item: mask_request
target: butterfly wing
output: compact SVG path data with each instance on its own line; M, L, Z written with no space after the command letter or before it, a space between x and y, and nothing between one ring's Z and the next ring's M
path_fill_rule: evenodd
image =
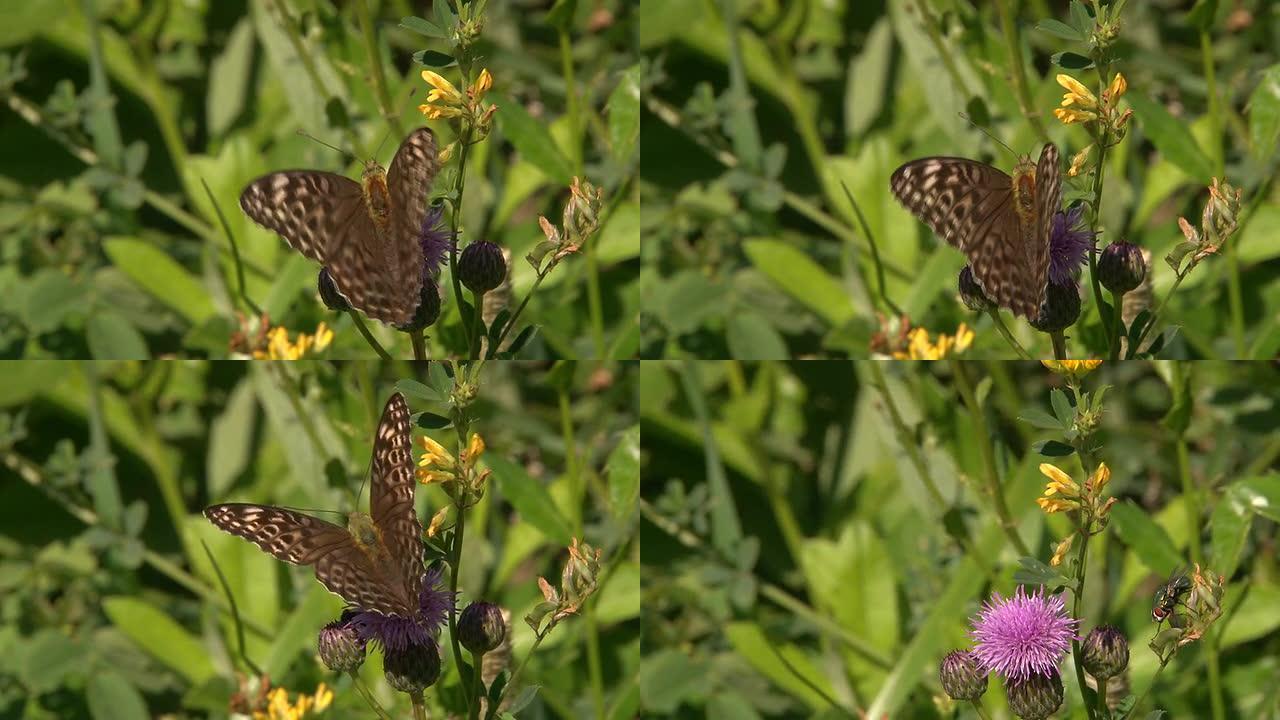
M416 600L421 589L424 570L423 531L414 506L414 479L411 446L410 410L403 396L396 392L387 402L375 436L371 473L370 510L374 523L381 531L382 537L408 596Z
M278 507L243 503L229 503L210 506L203 512L210 521L224 531L251 541L266 552L283 561L299 565L314 565L315 575L322 585L348 602L363 609L409 617L414 611L417 597L412 604L401 587L391 587L346 529L319 519Z
M1043 148L1036 166L1035 229L1033 240L1028 246L1028 269L1031 280L1028 289L1039 288L1038 293L1028 299L1035 304L1035 312L1028 317L1035 317L1045 296L1045 289L1049 279L1052 223L1053 215L1061 209L1061 176L1058 151L1054 144L1048 142Z
M440 167L435 136L429 128L421 127L413 131L404 139L390 165L387 176L387 186L392 208L390 227L385 239L390 274L397 286L413 292L403 294L410 306L405 322L411 318L419 303L424 271L424 257L421 237L428 207L428 196L433 181Z
M259 177L247 185L240 196L240 206L247 216L263 227L277 233L292 247L308 258L327 266L334 239L346 232L351 225L363 219L372 227L365 206L360 185L344 176L323 171L282 171Z
M1035 279L1026 275L1031 260L1024 245L1019 218L1014 204L1011 177L992 166L965 158L931 157L903 164L891 176L891 190L900 203L929 226L940 237L963 252L969 259L974 276L986 295L999 306L1008 307L1018 314L1034 317L1039 309L1039 301L1029 298L1028 284L1034 285ZM1043 299L1043 286L1041 282L1038 296ZM1044 268L1047 273L1047 248Z

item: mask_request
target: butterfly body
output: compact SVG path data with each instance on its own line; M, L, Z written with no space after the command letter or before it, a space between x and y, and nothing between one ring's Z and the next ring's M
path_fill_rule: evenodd
M970 261L974 277L988 297L1000 305L1033 320L1039 313L1048 281L1051 220L1061 203L1061 188L1057 147L1046 143L1037 162L1024 156L1015 167L1012 177L985 163L959 157L930 157L906 163L892 173L890 184L894 197L945 241L964 252Z
M374 319L399 326L411 321L421 300L425 259L420 238L427 213L430 186L440 166L434 134L428 128L419 128L410 133L400 145L387 171L375 161L367 161L360 183L339 174L321 171L293 170L271 173L251 181L241 193L240 204L246 215L260 225L279 234L293 249L326 267L337 289L350 304Z
M370 497L370 513L352 512L345 527L281 507L244 503L224 503L205 508L204 515L218 528L252 542L264 551L287 563L314 567L317 580L354 607L389 615L412 617L417 613L424 569L423 562L422 528L414 509L414 484L410 443L410 413L404 398L397 393L388 401L375 436Z

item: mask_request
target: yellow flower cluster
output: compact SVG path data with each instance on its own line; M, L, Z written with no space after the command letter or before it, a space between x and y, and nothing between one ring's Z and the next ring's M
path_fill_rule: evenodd
M490 474L488 469L476 473L476 464L486 449L484 439L477 433L472 433L466 447L460 451L456 457L435 440L425 435L418 439L424 452L419 461L416 476L422 484L439 483L447 493L464 507L468 507L483 494L483 487ZM433 537L447 517L448 506L434 516L427 533Z
M1042 364L1047 368L1055 373L1067 376L1073 379L1077 379L1087 374L1101 365L1102 360L1041 360Z
M483 103L483 99L492 86L493 78L488 69L483 69L464 95L447 79L432 70L424 70L420 75L431 87L428 93L427 102L417 108L429 119L460 119L470 128L465 134L470 137L470 142L477 142L487 137L492 125L492 118L497 109L496 105Z
M1102 500L1103 492L1111 477L1111 472L1104 461L1086 480L1083 487L1058 467L1045 462L1039 466L1040 472L1049 479L1042 496L1036 502L1045 513L1053 513L1082 510L1085 514L1082 523L1083 531L1090 532L1089 526L1095 519L1104 525L1112 505L1117 501L1114 497ZM1074 542L1075 532L1057 545L1050 564L1059 565Z
M1100 119L1117 130L1124 126L1133 111L1127 110L1117 117L1115 113L1119 98L1127 91L1127 82L1122 74L1117 73L1106 90L1102 94L1101 101L1083 84L1066 74L1057 74L1056 81L1067 90L1059 108L1054 109L1054 115L1065 124L1094 122Z
M255 710L252 715L254 720L301 720L309 713L317 713L326 709L331 703L333 699L333 693L322 683L318 686L314 695L299 695L297 701L291 704L288 691L283 688L276 688L269 693L265 711Z
M895 350L892 354L895 359L922 360L939 360L962 352L972 345L975 335L965 324L961 323L952 337L941 333L935 342L930 337L926 329L918 327L909 332L905 350Z
M281 326L277 326L268 331L265 348L253 350L253 359L282 360L297 360L308 354L322 351L330 345L333 339L333 333L323 321L318 325L314 336L300 332L296 340L291 340L287 329Z

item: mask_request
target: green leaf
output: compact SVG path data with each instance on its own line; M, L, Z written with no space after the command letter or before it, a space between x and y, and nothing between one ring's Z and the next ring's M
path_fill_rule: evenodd
M1065 426L1059 419L1040 408L1035 406L1029 406L1022 409L1017 418L1035 427L1042 429L1059 430L1065 430L1069 425Z
M1280 588L1273 582L1252 584L1246 591L1240 586L1233 586L1227 589L1228 598L1233 591L1242 591L1246 593L1238 608L1223 620L1225 627L1221 628L1220 648L1224 649L1267 636L1280 627L1280 612L1276 612L1276 608L1280 606Z
M622 433L616 446L610 454L606 467L609 489L610 507L615 518L624 520L632 516L639 493L640 475L640 429L638 425L634 425Z
M407 397L419 399L431 402L442 402L446 400L446 395L441 394L438 388L420 382L409 378L403 378L395 382L395 389Z
M1275 522L1280 522L1280 475L1272 474L1269 475L1241 480L1235 484L1235 490L1244 503L1245 501L1253 511Z
M1069 51L1064 51L1052 55L1050 59L1051 63L1065 69L1076 70L1082 70L1091 68L1095 65L1091 58Z
M53 268L45 268L36 272L27 286L23 321L33 334L38 334L51 331L61 326L67 317L84 306L83 290L62 272Z
M1016 583L1036 586L1043 585L1051 589L1066 585L1070 581L1051 566L1032 557L1023 557L1018 560L1021 569L1015 571L1013 578Z
M1213 173L1212 163L1200 147L1190 131L1187 123L1172 116L1164 106L1150 99L1141 93L1132 90L1125 95L1132 107L1145 132L1162 155L1184 172L1196 183L1207 185Z
M252 26L248 18L241 18L233 28L221 50L210 64L205 109L209 135L220 138L231 126L244 109L246 100L254 95L249 86L254 56L254 38Z
M744 244L744 250L748 258L755 267L781 287L783 291L821 316L832 326L842 326L854 316L854 309L850 298L838 280L829 275L824 269L799 250L782 242L763 239L749 239Z
M1176 568L1183 564L1183 560L1166 532L1143 510L1130 500L1113 506L1110 513L1111 524L1119 536L1148 568L1162 575L1168 575Z
M1222 496L1214 509L1210 519L1211 547L1209 566L1225 577L1231 577L1236 569L1252 522L1252 513L1238 485L1232 484Z
M16 658L16 676L26 690L38 695L62 685L66 677L81 666L85 649L57 630L47 628L38 631L20 647L23 657Z
M1041 455L1048 457L1064 457L1069 456L1075 452L1075 448L1069 445L1056 440L1045 440L1036 442L1032 446L1033 451Z
M235 386L218 416L212 421L208 436L208 452L205 462L205 473L208 484L208 495L212 498L224 497L236 479L248 467L253 448L255 419L257 415L256 399L250 382L241 381Z
M493 102L498 105L497 117L499 126L503 134L529 163L540 170L554 183L567 186L573 174L573 165L556 144L547 125L531 116L520 103L508 97L494 96Z
M449 418L430 412L423 412L418 414L415 423L419 427L426 429L440 429L451 426L452 422Z
M762 315L752 311L730 314L727 323L727 342L731 358L743 360L770 360L785 359L789 357L787 346L782 336Z
M215 313L210 294L196 278L161 249L151 244L135 238L121 237L109 237L103 241L103 250L115 265L143 289L182 316L193 325L202 323Z
M1079 42L1083 42L1086 39L1073 27L1055 19L1043 19L1038 22L1035 27L1039 30L1063 39Z
M139 331L121 314L112 310L100 310L90 314L87 321L86 334L90 355L96 360L123 359L148 359L150 355L145 339Z
M702 697L706 686L701 677L706 668L701 668L681 649L672 648L659 651L646 657L641 666L639 677L641 702L648 713L671 714L684 702Z
M1170 389L1172 396L1172 403L1166 414L1161 421L1161 425L1177 436L1181 436L1189 426L1193 402L1190 384L1190 372L1183 372L1180 385L1174 386L1170 382Z
M706 720L761 720L761 717L747 699L732 690L723 690L711 697L706 706Z
M86 688L86 700L92 717L96 720L146 720L150 715L144 699L138 689L120 674L113 670L108 670L91 673Z
M610 95L606 108L609 131L609 146L614 159L620 164L627 164L632 157L639 139L640 121L640 91L639 87L640 65L634 65L620 75L618 84Z
M572 530L569 522L558 509L545 486L527 474L523 468L495 453L485 455L484 461L492 471L502 494L520 514L522 519L542 532L552 542L562 545L568 545L572 536Z
M399 26L425 36L443 39L448 39L448 35L439 27L433 23L423 18L415 16L408 16L402 18L399 23Z
M1280 64L1276 64L1264 71L1246 106L1249 122L1250 151L1254 158L1261 161L1271 158L1275 150L1277 139L1280 135Z
M1072 405L1065 392L1057 388L1051 389L1050 398L1054 413L1058 420L1062 428L1066 429L1073 426L1075 418L1075 409Z
M1094 20L1085 6L1080 0L1071 0L1070 7L1071 24L1077 31L1081 38L1088 38L1092 34L1095 24Z
M137 644L166 666L194 684L203 682L212 676L215 671L206 649L200 641L164 612L141 600L132 597L116 596L105 598L102 606L105 613L114 625Z
M531 703L536 696L541 686L539 685L532 685L524 688L515 696L506 712L513 716Z
M418 64L426 67L435 68L446 68L451 66L457 61L453 57L444 53L432 50L422 50L414 53L412 57L413 61Z
M746 660L757 671L769 679L782 690L805 703L813 710L823 710L829 707L823 693L829 698L833 691L830 681L818 665L813 662L807 651L793 644L771 640L757 623L750 622L731 622L725 629L725 636L741 658ZM695 679L699 687L707 686L697 675Z

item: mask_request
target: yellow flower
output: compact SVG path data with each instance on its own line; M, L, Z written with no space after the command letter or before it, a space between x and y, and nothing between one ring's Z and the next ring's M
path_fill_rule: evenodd
M1055 117L1065 124L1081 123L1095 120L1099 117L1095 112L1061 108L1056 108L1053 112Z
M424 104L418 107L419 111L429 119L446 119L461 116L462 112L459 108L447 106Z
M492 86L492 77L487 68L482 70L480 74L474 82L468 92L471 99L478 102Z
M1097 107L1097 98L1089 89L1071 76L1059 73L1056 77L1057 82L1069 92L1064 94L1061 106L1065 108L1075 104L1083 108L1090 109Z
M1053 498L1042 497L1037 499L1037 504L1047 513L1052 513L1068 511L1077 509L1081 506L1078 501Z
M451 505L446 505L434 514L427 529L427 533L428 537L435 537L440 530L448 516Z
M1121 73L1117 73L1112 80L1105 94L1107 101L1114 106L1117 99L1127 91L1127 81Z
M1041 360L1042 364L1048 369L1057 374L1065 375L1075 378L1079 378L1087 374L1101 365L1102 360Z
M442 102L450 104L460 104L462 99L461 95L455 86L445 78L431 70L424 70L421 74L422 78L433 88L429 93L427 99L429 103Z
M428 436L424 435L419 438L419 443L425 451L418 464L422 469L437 466L448 468L453 468L455 464L452 454L438 442Z
M290 340L287 329L282 326L273 327L267 332L265 347L253 350L252 355L255 359L280 360L297 360L311 352L323 350L332 342L333 334L323 322L318 326L315 336L300 333L295 341Z
M1050 562L1050 566L1058 566L1062 561L1067 553L1070 549L1073 543L1075 535L1072 534L1058 544L1056 547Z
M466 449L462 455L463 462L469 467L474 466L475 462L484 452L486 446L481 436L477 433L473 433Z
M955 336L940 334L936 342L931 341L928 331L923 328L916 328L909 332L906 350L895 351L892 356L896 359L925 360L939 360L962 352L971 346L975 335L963 322L957 329Z
M334 334L323 321L317 327L315 337L314 350L321 351L327 348L333 340Z
M1064 496L1075 497L1080 497L1080 486L1060 469L1050 463L1042 463L1039 467L1040 472L1050 479L1044 491L1045 497L1061 492Z
M1092 145L1090 145L1074 155L1067 174L1070 178L1078 175L1083 168L1092 149Z
M265 711L254 710L252 717L256 720L302 720L310 711L320 712L327 708L332 702L333 694L322 682L318 687L314 696L300 695L295 703L291 704L289 699L288 692L283 688L277 687L268 694L267 702Z
M1109 469L1105 462L1102 462L1090 477L1086 480L1086 491L1091 495L1098 496L1109 482L1111 474Z

